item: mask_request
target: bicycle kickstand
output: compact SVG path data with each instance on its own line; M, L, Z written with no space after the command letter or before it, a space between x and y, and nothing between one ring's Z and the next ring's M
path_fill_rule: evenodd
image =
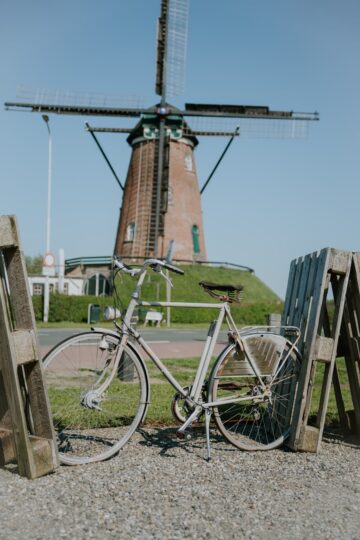
M206 434L207 454L207 461L211 461L211 455L210 436L210 424L212 412L208 407L205 411L205 428Z

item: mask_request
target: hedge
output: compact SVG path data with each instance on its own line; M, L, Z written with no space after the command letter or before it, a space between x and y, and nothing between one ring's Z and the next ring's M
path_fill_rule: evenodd
M57 294L50 294L49 311L49 322L59 322L66 321L79 323L82 322L87 322L89 304L96 304L100 305L100 320L104 320L103 314L106 306L113 306L113 299L109 297L83 296L72 296ZM35 316L35 320L43 320L43 296L32 296Z
M104 320L104 311L107 306L113 306L113 298L109 297L81 296L70 296L58 294L50 294L49 318L49 322L55 322L66 321L78 323L87 322L88 308L89 304L98 304L100 307L100 321ZM283 308L283 304L278 302L261 302L259 303L244 304L240 306L232 306L232 313L237 324L242 325L260 325L266 323L266 318L269 313L281 313ZM171 308L171 321L175 323L203 323L210 322L217 318L217 309ZM33 296L33 301L35 317L39 321L43 319L43 296ZM146 310L141 310L140 317L140 322L142 322ZM167 309L163 309L164 316Z
M257 325L266 323L266 316L270 313L282 313L283 305L279 298L262 282L252 273L228 268L191 265L183 265L184 275L170 274L174 285L171 291L171 300L181 302L209 302L216 301L207 295L199 285L199 281L204 280L219 283L240 283L245 287L242 305L233 304L232 311L235 321L240 325ZM100 305L100 321L104 319L104 310L106 306L114 306L114 301L112 297L79 296L71 296L56 294L50 294L49 322L67 321L76 323L87 322L88 304L96 304ZM171 320L175 323L208 323L215 319L218 314L217 309L171 308ZM141 298L145 300L164 301L166 297L166 284L164 280L158 273L149 272L142 286ZM123 310L127 305L137 280L125 274L118 274L116 281L116 289L123 305L117 305L118 309ZM43 296L34 296L33 301L36 320L43 320ZM144 319L146 310L140 307L140 322Z

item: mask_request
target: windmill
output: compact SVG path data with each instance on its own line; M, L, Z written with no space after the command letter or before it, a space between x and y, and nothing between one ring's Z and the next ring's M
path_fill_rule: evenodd
M159 102L151 108L94 106L50 103L9 102L4 104L8 110L25 110L30 109L34 112L47 113L140 118L134 128L106 128L86 126L104 156L124 193L116 237L114 252L125 257L165 257L169 246L173 246L173 258L180 260L206 260L206 255L201 206L201 195L235 136L239 135L239 129L235 126L230 129L192 129L188 122L197 119L224 119L238 123L246 119L257 121L264 120L299 123L318 119L318 113L295 113L291 111L274 111L264 106L254 106L186 103L183 109L175 108L168 100L180 94L183 90L187 36L188 0L161 0L161 12L158 20L155 92L160 98ZM127 140L132 148L132 152L125 185L120 182L94 132L106 132L129 133ZM208 179L200 191L196 173L194 154L200 136L230 136L230 140Z

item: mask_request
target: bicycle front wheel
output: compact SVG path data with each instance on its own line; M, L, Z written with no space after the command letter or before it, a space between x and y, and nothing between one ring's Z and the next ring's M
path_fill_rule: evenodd
M301 364L300 356L282 336L264 335L242 337L246 349L251 352L251 360L233 344L226 348L217 360L209 381L209 401L222 401L221 405L215 406L213 410L215 422L219 430L229 442L240 449L249 451L273 449L281 445L290 434L290 429L298 385L298 380Z
M49 397L58 444L60 462L70 465L81 464L104 460L114 455L129 439L140 423L145 413L148 400L148 380L141 360L132 348L127 345L116 369L115 364L120 338L109 333L96 331L82 333L67 339L59 344L48 353L43 360L45 381Z

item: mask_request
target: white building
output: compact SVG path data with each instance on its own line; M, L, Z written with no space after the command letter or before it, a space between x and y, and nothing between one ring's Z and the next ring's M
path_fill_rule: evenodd
M84 295L84 278L69 278L65 277L62 278L63 286L62 294L71 295ZM29 275L28 278L30 289L31 295L44 295L45 276L41 275ZM59 276L49 276L50 293L56 292L60 292L61 287L59 285L60 280Z
M79 258L65 260L65 273L59 266L59 272L49 276L50 293L56 292L68 295L83 295L106 296L110 294L110 285L111 257L83 257ZM46 276L42 275L28 275L31 295L43 295Z

